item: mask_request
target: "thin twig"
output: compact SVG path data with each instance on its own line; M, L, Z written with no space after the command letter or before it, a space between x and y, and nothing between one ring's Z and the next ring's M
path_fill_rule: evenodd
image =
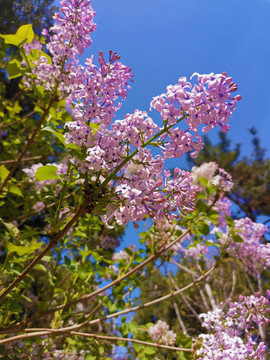
M180 293L180 295L182 299L186 305L193 314L197 319L201 324L202 322L202 321L198 314L189 302L184 295L185 294ZM177 291L178 289L179 291L179 288L177 284L171 275L170 273L169 275L170 279L173 283Z
M30 146L33 142L35 137L38 133L40 129L48 114L51 107L55 101L55 97L52 97L49 103L47 108L45 109L41 118L38 123L36 128L32 135L29 138L22 152L18 158L15 162L12 168L0 187L0 194L1 194L4 188L11 177L19 165L25 154L28 150Z
M52 312L61 310L77 303L87 301L95 297L101 293L115 285L116 285L126 278L142 269L144 266L151 262L155 260L163 254L168 250L176 243L180 241L182 239L187 236L188 233L190 233L190 229L187 229L184 233L175 240L162 249L157 253L150 256L140 264L125 274L124 274L115 280L103 287L97 290L78 299L76 299L68 303L61 305L58 306L48 311Z
M205 279L215 268L215 263L206 273L202 275L191 283L180 289L176 291L173 291L166 295L146 303L141 305L130 308L108 315L105 317L92 320L83 322L83 323L74 325L64 328L56 329L63 332L76 330L80 329L82 326L87 325L89 326L100 323L113 318L118 317L125 314L149 307L153 305L172 298L181 293L189 289L199 282ZM44 331L49 330L44 328L24 329L16 329L12 328L14 329L10 329L13 333L15 332ZM4 330L0 333L4 335ZM1 340L0 343L1 345Z
M232 286L231 291L228 297L224 302L222 307L224 308L226 305L232 298L234 294L236 285L236 273L235 269L233 269L232 278Z
M114 337L102 335L77 332L71 331L70 334L75 335L100 339L112 341L120 341L131 342L148 346L165 349L178 351L189 352L193 352L193 349L176 347L164 345L153 343L142 341L141 340L119 337Z
M0 128L0 130L5 129L3 128L7 128L17 123L21 123L22 122L29 117L36 113L36 111L32 110L34 111L30 111L29 113L25 115L20 119L7 124L2 125Z
M183 270L187 273L193 276L193 278L195 278L199 275L196 272L179 263L172 259L172 263L176 265L179 269ZM198 290L203 301L205 308L209 311L210 309L203 291L200 286L198 286Z
M185 336L189 337L188 331L187 330L185 326L179 311L178 306L176 302L177 301L173 301L173 304L176 315L179 323L182 329ZM167 271L167 275L170 279L171 282L171 278L172 278L170 273L168 272ZM171 284L169 283L171 293L173 291L172 288Z
M206 273L202 275L191 283L180 289L176 291L172 291L172 292L166 295L151 301L144 304L140 305L127 309L111 314L101 319L96 319L92 320L87 324L92 325L93 325L99 322L100 322L132 312L142 309L172 298L177 295L189 289L199 282L206 278L210 273L214 270L215 266L211 267Z
M181 264L176 261L177 260L171 259L171 262L175 265L180 269L183 270L194 277L197 277L198 275L198 273Z
M66 225L62 230L55 234L50 237L50 241L46 247L43 250L26 268L21 274L19 274L15 280L0 294L0 300L6 296L17 284L23 280L37 263L48 253L76 222L81 215L85 212L88 205L88 201L85 201L79 208L72 218Z
M188 348L183 348L164 345L147 342L135 339L124 338L120 337L115 337L103 335L86 333L73 331L67 331L56 329L49 329L47 330L30 333L15 336L11 338L0 340L0 345L7 343L15 341L34 337L47 336L52 336L59 335L63 333L70 335L75 335L80 336L97 339L113 341L120 341L131 342L159 348L171 350L187 352L193 352L193 350Z
M36 157L23 158L22 157L21 162L32 161L30 160L35 160L43 158L43 156L34 156ZM0 165L7 164L11 164L17 161L15 160L3 160L5 161L0 161Z

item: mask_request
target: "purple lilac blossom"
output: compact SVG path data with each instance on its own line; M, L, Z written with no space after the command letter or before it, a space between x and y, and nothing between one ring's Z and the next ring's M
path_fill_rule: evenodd
M256 341L252 335L255 325L263 325L269 323L270 304L268 298L270 295L269 289L265 298L258 293L248 297L240 296L238 302L231 302L227 312L221 309L223 304L220 304L221 308L217 308L213 311L199 315L203 320L202 325L208 330L209 334L200 334L199 339L202 346L195 352L199 360L252 360L263 360L266 349L266 345L262 342ZM246 339L243 336L245 333Z

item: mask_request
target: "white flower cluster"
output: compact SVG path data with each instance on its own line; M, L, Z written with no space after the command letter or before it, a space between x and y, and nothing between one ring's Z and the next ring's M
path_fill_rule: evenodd
M176 334L171 330L169 330L169 326L164 321L158 320L158 322L154 325L149 327L148 332L153 341L159 343L166 345L173 346L175 342L176 338Z

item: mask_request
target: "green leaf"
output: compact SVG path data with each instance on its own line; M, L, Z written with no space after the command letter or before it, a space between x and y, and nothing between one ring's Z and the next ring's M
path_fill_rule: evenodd
M45 166L38 168L35 175L36 175L36 180L38 181L51 180L55 179L59 179L59 177L56 173L58 168L56 166L50 165L45 165Z
M6 68L10 79L16 78L22 75L23 73L20 67L21 65L20 61L16 59L14 59L8 63Z
M215 243L211 241L205 241L205 245L207 246L211 246L220 247L220 244L219 243Z
M24 39L26 39L26 41L28 44L31 43L34 37L34 34L31 23L27 25L22 25L18 30L16 34L18 36Z
M129 325L130 329L130 333L131 332L134 334L136 334L138 329L138 324L136 322L132 321L131 321Z
M101 346L99 346L98 351L101 356L104 352L105 351L103 347Z
M8 223L4 222L0 217L0 222L4 225L11 235L15 238L19 236L20 232L18 228L13 224L12 223Z
M207 235L209 234L210 230L209 226L207 225L209 224L203 223L201 224L200 224L198 228L201 233L206 236Z
M36 264L34 268L47 273L48 271L44 265L42 264Z
M22 310L21 306L17 303L13 302L10 304L9 310L12 312L21 312Z
M217 224L218 222L219 213L215 212L217 211L212 210L208 213L207 217L212 223Z
M0 167L0 178L3 180L5 180L9 173L9 171L4 167L6 166L2 165Z
M86 360L95 360L96 359L96 355L92 355L88 353L87 353L85 357Z
M23 44L25 42L29 44L30 43L31 43L34 37L34 34L31 23L27 25L22 25L15 34L11 34L5 35L0 34L0 38L1 36L5 41L6 44L10 44L12 45L19 46Z
M17 195L23 197L23 195L19 187L14 184L11 184L8 189L8 191Z
M13 45L18 46L24 42L24 39L21 38L15 34L16 35L12 34L4 35L0 34L0 38L1 37L5 40L5 44L9 44Z
M205 212L207 207L207 206L203 200L201 199L199 199L196 204L196 210L197 208L199 212Z
M39 232L39 231L32 229L34 230L30 229L32 230L27 230L22 232L21 235L21 240L22 240L26 239L30 237L32 238L40 233Z
M146 346L144 350L145 352L145 354L150 355L155 355L156 353L156 349L155 347L147 346Z
M65 140L66 140L63 134L60 133L48 126L44 127L41 131L46 131L50 132L55 135L66 148L75 149L80 149L80 147L76 145L72 144L66 144Z
M234 225L234 221L230 216L226 215L225 214L226 221L229 227L233 227Z
M244 242L242 238L242 237L235 233L234 234L233 232L232 237L234 241L234 242L239 243L243 243Z
M207 178L203 178L199 177L197 178L202 185L206 187L208 184L209 180Z
M92 131L93 134L95 134L98 129L99 131L100 124L90 123L90 127Z
M9 242L6 244L6 248L9 253L15 252L20 256L22 256L26 254L32 254L32 253L43 245L43 243L35 243L29 246L30 245L20 246L14 245L13 243Z
M34 49L32 49L27 56L27 58L31 67L31 68L35 66L36 66L34 62L35 62L42 56L47 58L49 64L53 63L52 62L51 57L47 54L40 50Z

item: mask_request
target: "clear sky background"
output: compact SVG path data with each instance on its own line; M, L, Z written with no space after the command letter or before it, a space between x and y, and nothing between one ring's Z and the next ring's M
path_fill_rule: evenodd
M270 0L92 0L91 3L97 14L95 18L97 29L92 35L93 44L87 56L94 54L97 62L98 51L102 50L106 58L110 49L117 52L121 57L122 62L134 70L134 81L122 108L117 114L117 118L122 118L126 112L132 113L136 108L148 111L152 97L164 92L167 85L177 83L178 78L184 76L188 78L195 72L202 73L219 73L226 71L239 86L238 93L242 95L242 100L238 104L230 122L231 128L229 136L233 143L242 143L242 155L248 155L250 151L250 138L248 127L256 126L263 147L267 148L267 156L270 156L270 115L269 111L270 97L270 69ZM217 141L217 130L213 130L210 137L213 141ZM158 117L157 113L153 111L150 116ZM183 160L174 164L181 167ZM133 236L134 232L127 231ZM128 234L129 241L133 241Z

